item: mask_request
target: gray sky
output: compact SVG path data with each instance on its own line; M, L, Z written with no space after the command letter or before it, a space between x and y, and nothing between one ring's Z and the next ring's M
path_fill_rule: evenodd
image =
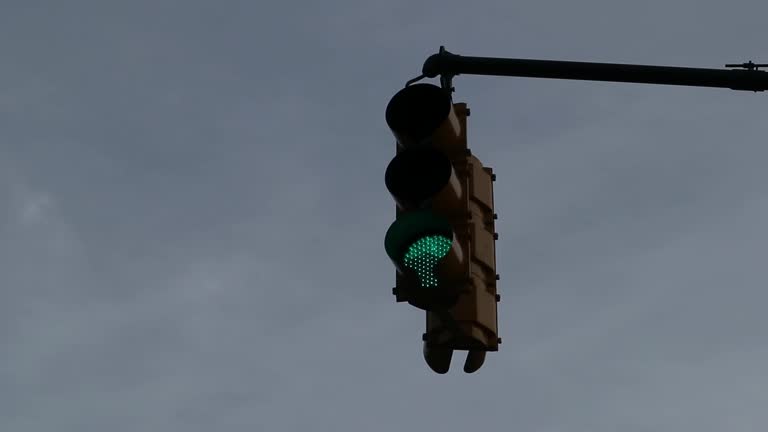
M458 364L444 377L430 372L420 355L424 313L393 301L394 271L383 249L383 239L395 207L384 186L383 172L395 149L383 118L387 101L442 43L458 54L707 67L750 60L765 61L765 1L434 1L324 2L135 0L128 2L3 0L0 4L0 425L2 432L401 431L657 432L756 431L768 424L767 265L768 180L764 94L726 90L506 78L458 77L456 99L470 105L470 147L496 174L502 346L476 375L464 375Z

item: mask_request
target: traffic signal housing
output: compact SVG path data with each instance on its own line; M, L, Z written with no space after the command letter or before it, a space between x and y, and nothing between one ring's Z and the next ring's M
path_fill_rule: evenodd
M423 337L425 361L436 373L447 373L454 349L469 351L464 368L465 372L474 372L482 365L487 351L497 351L500 340L497 334L497 279L495 257L495 218L493 196L494 173L472 155L467 145L466 122L469 111L465 103L452 103L450 92L432 84L416 84L404 88L393 97L386 109L386 120L397 141L396 155L386 169L385 183L396 203L396 219L385 235L385 249L396 268L396 287L392 290L398 302L406 302L426 311L426 332Z

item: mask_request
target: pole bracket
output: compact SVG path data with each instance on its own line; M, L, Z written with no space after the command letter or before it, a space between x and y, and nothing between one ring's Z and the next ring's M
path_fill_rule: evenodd
M766 67L768 67L768 64L757 64L753 63L750 59L750 61L744 63L734 64L725 64L726 69L727 68L738 68L745 69L751 71L759 70L759 68Z

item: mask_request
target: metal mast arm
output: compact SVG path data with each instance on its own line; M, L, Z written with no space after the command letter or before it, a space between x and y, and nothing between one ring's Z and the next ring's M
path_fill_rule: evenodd
M431 56L424 62L423 75L431 78L441 75L449 78L461 74L523 77L620 82L704 87L727 88L735 90L758 91L768 90L768 72L757 70L752 62L739 65L727 65L731 67L743 67L743 70L694 68L644 65L520 59L460 56L441 49L440 53Z

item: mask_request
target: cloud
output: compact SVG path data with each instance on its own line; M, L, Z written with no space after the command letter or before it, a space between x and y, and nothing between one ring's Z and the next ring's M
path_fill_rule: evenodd
M117 7L75 2L52 8L10 5L0 18L0 49L9 61L0 71L0 341L0 429L81 431L398 430L402 429L568 431L749 430L749 424L763 424L765 343L764 276L766 197L763 102L760 95L698 89L565 81L456 77L457 99L471 105L470 132L472 151L495 170L501 283L500 330L504 343L478 374L432 375L421 356L424 313L393 301L394 271L383 250L383 235L396 212L383 184L383 172L395 149L382 115L388 98L420 69L422 61L441 44L460 54L713 66L761 51L760 12L752 5L651 2L626 6L587 1L553 11L553 4L492 2L428 5L336 2L298 6L253 2L134 2Z

